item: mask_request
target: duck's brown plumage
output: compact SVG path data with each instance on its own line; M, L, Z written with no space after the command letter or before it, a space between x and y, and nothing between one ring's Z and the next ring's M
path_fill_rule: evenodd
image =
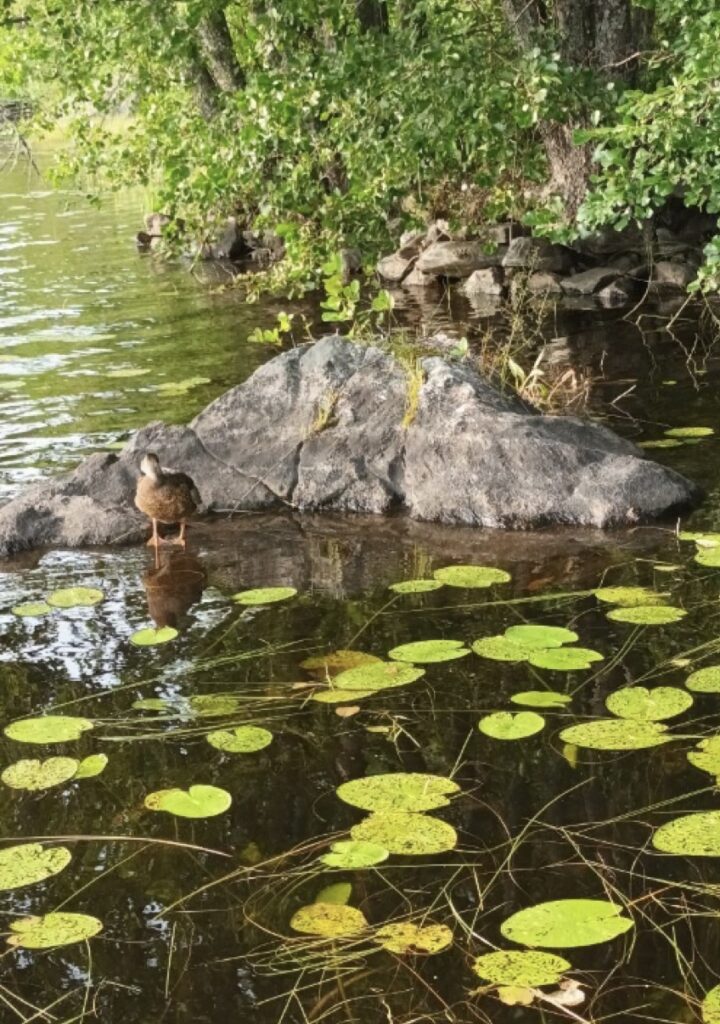
M143 474L138 481L135 499L135 504L139 510L152 519L165 524L181 523L188 518L196 511L201 499L194 481L186 474L162 467L156 457L147 455L141 466Z

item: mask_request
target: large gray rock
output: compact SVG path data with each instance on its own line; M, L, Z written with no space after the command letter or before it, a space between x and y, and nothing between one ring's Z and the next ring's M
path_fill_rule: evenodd
M597 267L577 274L562 280L561 285L564 292L571 295L591 295L597 293L616 279L621 276L621 270L610 267Z
M489 253L485 245L478 241L455 241L439 241L429 245L419 256L416 266L423 273L452 278L464 278L469 276L475 271L499 265L502 257L502 251L498 249Z
M525 237L519 237L512 240L502 260L502 266L509 269L520 269L535 272L547 271L553 273L566 273L572 268L572 255L565 247L554 244L543 238Z
M446 523L521 528L560 524L603 526L631 523L687 508L699 500L699 489L678 474L645 458L638 448L599 425L568 418L543 416L498 391L472 370L433 356L422 361L422 375L411 374L388 353L333 336L279 355L208 406L188 427L153 424L139 431L120 455L95 454L66 476L35 485L0 510L0 555L45 545L76 546L139 541L147 527L132 505L140 458L148 449L158 452L164 464L181 468L196 480L206 510L224 513L284 507L293 509L382 513L403 508L412 518Z

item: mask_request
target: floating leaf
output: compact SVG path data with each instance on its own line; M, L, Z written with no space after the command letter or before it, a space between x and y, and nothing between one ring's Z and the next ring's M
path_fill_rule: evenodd
M536 995L535 991L531 988L519 986L499 986L496 991L498 997L501 1002L506 1005L511 1006L521 1005L528 1006L532 1005L535 1000Z
M697 745L699 751L692 751L687 754L687 759L692 765L717 777L720 777L720 734L700 741Z
M315 903L324 903L338 905L347 905L352 894L352 887L351 883L345 882L338 882L324 888L318 893L315 899Z
M519 911L503 922L499 930L507 939L524 945L536 947L565 948L592 945L609 941L626 932L634 925L632 919L623 916L623 908L606 900L582 899L563 899L542 903Z
M389 589L399 594L420 593L430 592L439 589L443 586L442 582L436 579L417 579L400 582L390 585Z
M678 533L678 539L682 541L694 541L698 546L709 547L715 547L720 546L720 533L716 532L698 532L682 531Z
M701 1011L703 1024L720 1024L720 984L709 991L706 995L701 1005Z
M31 602L15 605L10 611L15 615L21 617L40 617L52 612L52 608L46 601L39 601L35 602Z
M296 932L327 938L339 938L355 935L363 932L369 928L368 923L362 912L358 909L350 906L327 903L316 903L300 908L291 919L290 925Z
M543 729L545 722L543 717L533 712L497 712L483 717L478 723L478 729L486 735L492 738L502 740L515 740L524 738L537 733Z
M331 678L343 671L363 665L380 663L381 659L366 652L340 649L323 655L309 657L300 663L301 667L305 669L313 675L322 679L329 677Z
M347 691L354 690L372 691L406 685L415 681L425 674L424 669L397 662L380 662L373 664L366 664L341 672L335 679L335 683L338 689Z
M74 776L75 779L82 779L95 777L103 772L108 763L108 756L102 753L88 756L81 760L77 770Z
M160 628L148 627L135 632L130 638L130 642L136 646L143 647L160 645L174 640L178 635L177 629L167 626Z
M450 928L442 924L429 924L421 926L408 922L398 922L385 925L376 931L374 938L382 947L390 952L401 955L409 953L417 953L429 955L440 953L451 945L453 941L453 934Z
M672 438L661 438L659 439L651 439L638 442L638 446L644 449L668 449L682 447L684 443L680 440Z
M695 671L687 678L685 684L688 689L694 692L705 693L720 693L720 665L706 667Z
M434 663L449 661L461 658L470 653L469 649L465 647L462 641L438 639L408 643L395 647L387 653L391 659L405 662Z
M698 426L690 426L688 427L675 427L664 431L665 436L671 438L701 438L710 436L714 434L714 430L710 427Z
M662 604L668 595L659 593L649 588L637 586L600 587L594 591L595 596L601 601L625 607L632 607Z
M164 396L181 396L187 393L194 388L200 385L210 383L210 379L205 377L195 376L176 382L161 382L155 385L156 389L161 392Z
M720 811L707 811L685 815L667 822L655 831L652 840L654 847L663 852L687 856L720 856Z
M389 851L378 843L352 840L343 840L332 844L331 851L320 858L321 862L330 867L352 870L368 867L384 862L389 857Z
M530 652L528 648L512 641L505 634L478 639L471 644L472 651L482 657L499 661L518 662L526 660Z
M94 917L84 914L65 912L53 912L40 917L30 917L10 922L10 928L15 934L6 939L9 946L33 949L43 949L63 946L88 939L99 933L103 926L101 921Z
M76 607L87 607L95 605L105 599L102 591L96 588L80 587L73 587L53 591L47 598L47 603L53 607L65 609Z
M78 739L84 731L93 729L93 722L85 718L72 716L48 715L43 717L25 719L14 722L5 727L4 732L7 737L20 742L42 744L62 742Z
M71 862L71 852L63 846L46 847L39 843L29 843L10 847L0 850L0 890L5 891L40 882L60 872Z
M578 647L562 647L529 652L528 661L532 666L559 671L575 671L589 668L592 663L603 660L603 655L594 650Z
M242 725L230 730L219 730L208 733L206 737L208 743L221 751L236 753L253 753L261 750L269 746L273 738L272 733L266 729L258 726Z
M646 722L629 719L604 719L568 727L560 733L560 737L564 742L591 749L614 751L622 751L637 750L661 745L670 741L673 737L666 735L667 726L654 722Z
M434 570L434 578L442 584L462 588L485 588L495 584L504 583L511 581L511 575L503 570L492 567L471 565L454 565Z
M607 613L607 619L638 625L663 625L678 621L687 615L686 611L677 607L669 606L652 605L626 608L616 608Z
M222 716L232 714L240 708L242 702L232 695L214 694L210 695L194 695L189 698L188 706L191 713L203 717Z
M36 759L22 759L5 768L0 777L5 784L12 788L38 791L56 786L68 781L76 774L79 763L76 759L65 757L52 757L43 761Z
M242 591L237 593L232 596L232 600L242 605L249 606L255 606L262 605L284 601L296 596L297 590L292 587L268 587L264 588L258 588Z
M569 643L575 643L578 639L578 635L571 630L561 627L543 625L522 624L509 627L505 632L505 637L509 640L522 646L529 650L557 648Z
M313 693L311 699L319 703L336 704L341 704L350 701L355 701L374 694L377 690L358 690L329 688L325 690L320 690Z
M535 951L516 951L498 951L480 956L473 963L472 970L483 980L493 984L528 987L556 984L567 971L571 969L571 964L557 955Z
M554 691L543 691L524 691L513 695L509 698L513 703L540 708L559 708L571 702L572 696Z
M639 685L618 690L608 696L605 703L608 709L614 714L623 718L644 721L661 721L682 714L692 706L694 700L686 691L672 687L657 687L651 690Z
M161 790L149 794L145 800L145 808L155 811L165 811L174 815L189 818L205 818L221 814L231 806L232 800L231 796L226 790L210 785L191 785L187 791L177 788Z
M460 792L460 787L450 779L430 774L397 772L393 773L373 775L343 783L336 790L338 796L346 803L365 810L381 812L388 811L405 811L420 812L447 806L449 802L447 796Z
M420 855L441 853L454 849L457 843L457 834L454 828L442 820L423 814L396 811L372 814L351 829L351 835L354 840L371 842L383 846L389 853L399 855Z
M716 568L720 567L720 547L710 547L699 550L695 556L694 561L702 566Z

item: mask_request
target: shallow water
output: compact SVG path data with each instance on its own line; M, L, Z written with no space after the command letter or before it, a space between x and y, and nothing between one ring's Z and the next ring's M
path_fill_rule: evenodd
M718 859L653 853L653 830L680 813L718 808L714 777L686 761L697 740L719 731L719 693L695 693L693 707L668 723L676 741L647 750L604 752L566 744L558 734L569 725L608 717L606 695L630 685L684 687L689 672L720 659L718 569L695 562L696 545L676 538L673 523L608 534L590 530L510 534L437 527L396 519L278 515L252 516L197 526L188 555L164 552L159 572L146 549L34 553L5 564L0 576L0 672L3 725L44 713L84 716L94 725L75 741L33 745L2 737L0 768L26 758L109 756L103 774L32 792L0 784L4 847L41 836L71 851L70 865L49 880L0 892L3 922L59 910L95 915L104 925L98 937L44 951L20 949L3 957L0 1020L209 1021L360 1022L569 1020L688 1021L719 978ZM18 167L0 178L3 283L0 343L0 477L7 496L27 481L65 467L156 417L181 423L272 353L244 341L255 324L271 325L277 306L246 306L237 292L216 294L181 267L163 267L131 249L141 203L130 196L93 210L80 196L54 194ZM653 440L671 426L720 426L713 330L685 312L668 334L650 317L637 328L613 315L579 307L543 327L556 363L593 376L591 407L628 436ZM472 971L473 959L494 948L523 949L502 937L498 926L515 911L545 900L583 897L614 899L634 921L626 936L592 946L558 949L585 987L586 1001L564 1014L542 999L530 1008L506 1008ZM440 638L472 642L527 622L567 627L604 658L584 670L567 672L469 655L424 667L425 675L410 684L339 704L360 711L342 715L311 697L328 686L300 664L309 656L347 647L383 658L399 643ZM433 814L457 829L457 846L435 856L399 856L364 870L330 870L317 860L365 816L334 793L347 780L399 770L453 777L462 792ZM369 921L365 933L333 941L298 935L289 925L293 913L338 879L352 883L350 901ZM610 619L594 588L618 584L649 587L689 614L668 625L639 627ZM549 689L572 695L571 704L543 710L543 731L514 742L480 733L476 723L490 712L523 710L509 699L520 691ZM387 586L457 563L500 567L512 580L484 589L444 587L426 595L395 595ZM399 919L449 926L454 945L436 956L382 951L372 937L381 924ZM703 482L711 497L690 521L695 530L716 525L717 440L652 453ZM217 816L191 819L145 808L148 793L198 784L221 787L233 804ZM405 319L481 335L488 313L429 298L408 300ZM208 744L206 733L242 724L262 725L274 734L270 746L254 754L225 753ZM69 586L99 588L100 603L21 618L11 608ZM231 595L263 586L294 586L297 596L277 604L243 608ZM152 625L177 627L179 636L162 646L137 647L132 634ZM207 377L180 396L156 386ZM193 697L230 697L224 705L188 704ZM167 701L159 710L132 706L148 697Z

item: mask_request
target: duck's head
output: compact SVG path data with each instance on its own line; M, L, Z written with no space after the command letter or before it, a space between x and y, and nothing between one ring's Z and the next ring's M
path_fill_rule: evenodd
M142 473L152 479L156 479L160 476L161 472L160 460L155 453L146 453L140 463L140 469Z

